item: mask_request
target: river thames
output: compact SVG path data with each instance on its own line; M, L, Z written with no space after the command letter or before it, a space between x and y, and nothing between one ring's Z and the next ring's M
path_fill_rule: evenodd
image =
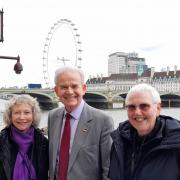
M110 110L102 110L106 113L111 116L112 116L112 117L114 121L114 126L115 128L118 127L119 122L121 122L127 120L127 114L125 109L112 109ZM162 114L166 115L171 116L180 120L180 108L162 108L161 114ZM5 105L7 101L5 100L0 100L0 129L2 128L3 124L2 117L3 119L3 113L5 106ZM42 111L42 115L40 123L40 126L38 127L42 128L47 126L47 121L48 111Z

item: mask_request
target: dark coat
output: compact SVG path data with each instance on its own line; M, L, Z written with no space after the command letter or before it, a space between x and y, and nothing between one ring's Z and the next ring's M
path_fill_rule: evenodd
M111 159L109 171L109 176L111 180L180 180L180 121L174 119L168 116L159 116L157 119L154 130L147 136L143 138L138 137L136 130L126 121L120 124L117 130L116 130L111 134L113 141L111 152Z
M10 135L10 127L7 127L0 132L0 180L10 180L12 179L13 171L18 151L18 148L16 144L11 140ZM44 137L39 129L35 129L34 134L34 143L30 149L28 153L28 155L32 162L35 169L36 173L37 180L47 180L48 178L48 142L47 138Z

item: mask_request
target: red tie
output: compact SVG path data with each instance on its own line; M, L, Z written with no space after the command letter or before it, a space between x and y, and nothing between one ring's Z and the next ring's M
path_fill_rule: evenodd
M64 129L62 136L60 148L59 163L59 175L58 180L67 180L67 175L69 159L69 155L70 139L70 119L71 115L68 113L67 112L66 117Z

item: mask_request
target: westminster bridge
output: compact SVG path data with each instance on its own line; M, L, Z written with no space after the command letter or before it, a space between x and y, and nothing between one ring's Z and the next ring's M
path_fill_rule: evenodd
M123 91L117 90L113 90L105 89L104 92L101 88L101 90L96 89L96 90L89 89L85 95L84 97L87 102L93 106L101 108L123 108L125 104L125 99L127 94L129 90ZM159 92L161 99L162 103L162 107L180 107L180 91L176 92L168 92L162 91L164 92Z
M0 99L3 99L8 100L15 94L27 94L31 95L31 96L36 98L39 103L40 107L45 110L54 109L52 108L58 107L58 99L56 95L55 94L53 89L26 89L10 88L6 88L4 89L0 89Z
M120 108L124 107L124 103L128 90L126 91L112 90L107 89L105 90L99 89L94 90L89 88L89 90L87 87L87 91L84 97L85 101L89 104L93 106L101 109L114 108ZM55 94L53 89L15 89L17 88L12 89L8 88L10 89L0 89L0 99L4 99L8 100L9 99L15 94L28 94L37 99L42 109L48 110L57 107L59 102L57 97ZM161 97L162 102L162 106L169 107L180 107L180 91L178 92L159 92Z

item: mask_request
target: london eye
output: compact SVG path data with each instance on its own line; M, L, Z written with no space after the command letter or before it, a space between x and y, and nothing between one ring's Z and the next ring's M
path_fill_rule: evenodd
M61 66L68 65L74 66L81 69L82 59L81 55L82 51L81 46L82 44L80 40L80 35L78 32L78 30L75 25L71 20L65 19L60 19L52 25L45 40L43 51L43 74L45 82L47 88L51 88L53 85L54 73L57 68Z

